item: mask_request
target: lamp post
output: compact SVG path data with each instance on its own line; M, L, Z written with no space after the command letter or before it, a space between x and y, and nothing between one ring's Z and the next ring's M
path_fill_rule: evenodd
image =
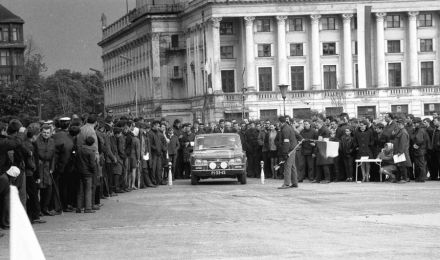
M106 116L106 111L105 106L106 102L105 93L105 87L104 83L102 83L103 89L103 96L104 102L99 102L98 105L102 105L103 106L103 110L102 112L105 119ZM99 82L101 79L102 78L98 77L102 75L102 72L100 70L92 68L89 68L89 70L95 72L95 74L93 74L98 80ZM95 105L93 109L95 110ZM97 86L93 84L95 87Z
M243 86L242 89L242 121L244 121L245 117L245 93L246 93L248 89L247 88Z
M280 88L281 95L283 99L284 113L284 117L286 114L285 99L286 99L287 91L289 85L284 84L280 84L279 86L278 84L279 90Z
M137 82L135 79L135 108L136 112L135 113L137 118L138 116L138 89ZM120 55L119 57L129 62L130 64L130 68L131 68L130 70L131 72L133 68L132 59L123 55ZM134 80L134 77L133 78Z

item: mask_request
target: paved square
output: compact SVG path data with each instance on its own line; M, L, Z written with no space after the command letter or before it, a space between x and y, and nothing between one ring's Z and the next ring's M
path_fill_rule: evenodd
M277 190L280 180L266 180L266 185L261 185L257 179L248 179L248 185L241 185L234 181L205 181L196 186L191 186L188 180L177 181L174 186L140 190L103 200L104 208L95 214L66 213L62 216L46 217L48 224L33 225L47 259L294 259L439 259L440 215L440 182L398 184L382 183L344 183L316 184L304 183L297 189ZM0 239L0 259L8 259L8 235Z

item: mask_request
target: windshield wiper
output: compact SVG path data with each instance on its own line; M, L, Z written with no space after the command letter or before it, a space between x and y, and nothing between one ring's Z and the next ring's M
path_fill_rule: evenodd
M206 148L214 148L212 149L221 148L227 148L232 149L234 148L224 145L221 145L217 146L211 146Z

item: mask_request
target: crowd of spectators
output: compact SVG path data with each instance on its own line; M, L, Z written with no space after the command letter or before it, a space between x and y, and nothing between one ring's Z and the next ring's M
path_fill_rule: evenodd
M175 179L189 179L191 172L192 143L197 135L213 133L238 133L247 158L247 176L253 178L260 178L260 164L262 160L266 177L277 179L286 178L282 187L297 187L298 182L326 183L343 181L350 182L354 180L355 160L361 158L378 158L382 160L382 167L365 162L360 165L360 181L379 181L379 174L385 175L388 181L403 183L413 180L423 182L428 179L438 181L440 164L440 119L437 114L431 119L410 116L398 117L388 112L381 121L368 117L357 119L343 113L339 116L315 117L309 120L300 120L282 116L276 120L221 120L217 123L204 124L200 122L184 123L177 119L171 124L166 119L150 121L140 118L107 116L103 119L94 114L58 118L52 121L27 122L23 125L21 121L14 119L0 123L0 228L9 228L9 184L17 186L21 201L32 223L46 223L41 217L59 215L63 212L94 213L102 207L101 200L137 189L154 188L166 184L169 171ZM324 140L339 142L338 157L325 158L318 143ZM293 150L295 174L291 176L290 168L278 167L287 161ZM398 163L394 162L393 155L404 156L405 160Z

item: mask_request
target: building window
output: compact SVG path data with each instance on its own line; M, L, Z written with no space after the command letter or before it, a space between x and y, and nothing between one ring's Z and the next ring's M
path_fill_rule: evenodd
M234 57L233 54L233 46L221 46L220 50L221 54L221 59L232 59Z
M290 56L303 56L303 44L301 43L294 43L290 44Z
M12 41L18 41L18 28L14 27L12 29Z
M272 91L272 68L270 67L260 67L259 69L258 67L259 81L259 91Z
M401 78L401 63L389 63L388 66L388 82L390 87L398 87L402 85Z
M221 73L222 85L222 89L224 93L228 93L235 92L235 81L234 70L222 70Z
M220 35L232 35L233 33L233 23L231 22L220 22Z
M0 41L3 41L8 42L9 40L9 27L7 26L4 26L0 27Z
M374 118L375 120L376 116L376 106L359 106L358 108L357 106L358 114L357 118L364 118L368 116L370 116Z
M433 62L431 61L427 61L429 62L421 62L421 85L434 85L434 77L433 70L434 72L433 66Z
M271 44L259 44L258 47L258 57L271 57Z
M337 82L336 69L336 65L324 65L324 89L330 90L331 89L337 89Z
M424 104L424 115L427 116L431 115L436 112L437 113L439 113L440 109L440 103L433 103L429 104Z
M291 18L293 19L289 19L289 31L303 31L303 18Z
M420 39L420 51L423 52L432 52L433 50L433 40L431 39Z
M257 28L257 32L270 32L271 30L270 21L272 20L268 19L258 19L256 22Z
M24 62L24 58L22 53L18 52L14 52L12 56L13 61L12 61L14 66L22 66Z
M418 17L418 23L419 27L432 27L432 15L430 14L419 14Z
M342 112L343 114L343 107L326 107L325 110L326 116L339 116Z
M304 67L302 66L292 66L291 69L291 83L292 89L293 91L300 90L304 90Z
M1 50L0 53L0 65L9 65L9 51L7 50Z
M293 109L293 115L295 118L302 119L310 119L312 116L311 108L295 108L297 109Z
M358 55L358 42L356 41L354 41L354 55Z
M393 113L397 113L408 114L408 105L391 105L391 112Z
M387 15L387 28L400 28L400 15Z
M334 17L323 17L322 19L321 17L322 25L322 29L325 30L335 30L336 28L336 18Z
M174 78L179 78L180 76L179 70L179 66L173 66L173 74Z
M336 52L336 43L332 42L328 42L330 43L323 43L323 55L334 55L338 54Z
M0 87L1 85L2 84L9 84L11 82L10 77L11 76L7 75L3 74L5 75L0 75Z
M387 43L387 52L390 53L400 53L401 51L400 44L400 40L388 40Z
M171 38L171 46L172 48L176 48L179 47L179 39L178 35L172 35Z
M260 119L265 120L276 121L277 117L278 117L278 113L277 109L268 109L266 110L260 110Z

